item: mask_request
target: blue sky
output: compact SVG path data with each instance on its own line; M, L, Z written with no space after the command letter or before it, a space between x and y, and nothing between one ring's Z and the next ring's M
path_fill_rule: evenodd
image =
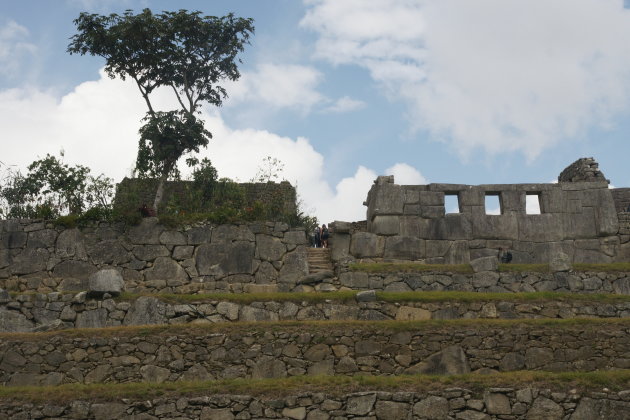
M575 158L593 156L614 186L630 186L628 167L630 124L630 15L622 0L554 0L546 3L523 0L416 0L234 0L228 1L44 0L0 1L0 162L22 168L39 157L64 149L67 162L84 164L117 180L128 174L135 160L139 122L145 111L135 86L102 75L102 59L66 54L67 41L75 32L73 21L81 11L105 14L149 7L155 12L182 8L219 16L230 12L255 19L256 32L243 57L241 81L227 86L230 98L221 109L206 108L204 116L214 139L202 155L209 157L222 175L245 181L254 176L265 155L280 159L284 164L283 177L297 185L306 209L324 221L364 219L366 210L361 204L375 176L393 173L399 183L443 182L472 184L550 182ZM166 91L156 99L166 109L172 100Z

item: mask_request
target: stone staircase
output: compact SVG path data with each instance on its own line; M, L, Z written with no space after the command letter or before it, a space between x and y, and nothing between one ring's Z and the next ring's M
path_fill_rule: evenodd
M308 260L309 274L313 274L325 271L333 271L333 265L331 259L331 248L308 248Z

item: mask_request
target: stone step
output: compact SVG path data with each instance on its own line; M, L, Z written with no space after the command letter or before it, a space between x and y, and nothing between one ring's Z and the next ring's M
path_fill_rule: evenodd
M79 383L163 382L205 380L220 378L260 378L311 375L355 375L361 373L377 376L426 373L431 374L527 370L544 371L589 371L623 369L629 366L627 330L630 326L630 319L609 321L603 320L549 320L485 321L481 323L475 320L437 322L362 322L270 323L258 328L248 324L186 325L123 327L104 331L93 329L51 332L44 334L0 334L0 385L10 386Z

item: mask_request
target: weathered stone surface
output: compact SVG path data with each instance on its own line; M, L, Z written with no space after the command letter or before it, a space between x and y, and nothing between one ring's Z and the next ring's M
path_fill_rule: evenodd
M167 257L158 257L155 261L152 267L146 270L144 274L146 280L150 281L155 280L165 280L167 284L176 282L181 283L186 283L189 281L189 277L185 270L178 263Z
M46 248L54 246L57 238L57 231L50 229L43 229L35 231L28 233L27 247L32 248Z
M502 393L486 392L484 396L484 401L488 414L497 415L508 415L512 413L510 401L508 397Z
M88 247L88 255L93 264L101 265L105 264L120 265L130 261L131 257L122 244L117 240L107 240L105 241L101 241Z
M283 256L286 252L286 247L282 241L278 238L267 235L256 235L256 252L260 259L268 261L276 261L281 260Z
M163 245L135 245L132 251L134 256L139 260L144 261L153 261L159 257L169 256L170 254L167 248Z
M107 318L107 310L104 308L99 308L97 309L84 311L78 314L77 317L76 324L77 328L102 328L106 326Z
M125 284L122 276L118 270L114 269L102 269L90 275L88 282L89 292L102 294L107 293L111 295L119 295L124 290Z
M159 236L159 240L161 244L168 245L186 245L187 241L186 236L182 233L178 231L171 230L167 230L162 232Z
M552 254L549 263L549 267L552 272L562 272L571 270L572 266L570 257L566 254L562 252L557 252Z
M531 407L528 411L526 417L527 420L558 420L563 419L564 411L560 405L549 399L541 396L535 399Z
M7 232L0 233L0 242L4 248L12 249L15 248L21 248L25 246L27 241L27 233L22 231L11 231Z
M410 410L409 404L397 402L389 401L378 401L375 406L375 414L379 420L399 420L407 418L407 415Z
M429 374L448 375L469 373L470 371L468 360L462 348L458 346L449 346L441 351L430 356L421 362L406 370L405 373L412 374L420 373L423 374Z
M419 238L406 236L393 236L386 238L385 245L384 258L394 258L412 260L416 260L424 258L425 254L425 241Z
M478 258L470 261L470 264L476 274L477 273L485 271L498 271L498 257L488 257Z
M630 278L626 277L620 279L618 279L612 284L614 292L617 294L630 295Z
M406 306L401 306L396 313L396 320L426 320L431 319L431 312L425 309Z
M376 393L360 393L353 396L349 396L347 400L346 411L349 414L356 415L367 415L373 408L376 401Z
M148 217L142 219L139 225L130 228L128 234L129 241L133 244L152 244L156 245L160 244L159 236L164 231L164 227L161 225L156 217Z
M166 320L165 314L166 308L164 304L156 298L143 296L138 298L132 305L123 321L123 325L135 325L158 324L164 324Z
M345 286L354 289L364 289L369 287L368 280L368 274L364 272L346 272L339 275L339 280L342 286Z
M218 408L202 407L201 414L199 418L201 420L234 420L235 417L230 408Z
M56 265L53 270L53 275L56 277L65 278L69 277L79 279L88 279L91 275L97 271L97 269L94 265L87 262L82 261L70 260L66 260Z
M12 274L20 275L34 273L45 270L47 267L49 252L43 248L26 248L16 256L13 258L13 262L10 268Z
M252 274L253 265L252 262L254 255L255 247L252 242L244 241L235 241L228 244L215 243L209 244L203 244L198 247L195 253L196 267L200 275L210 275L233 274Z
M145 365L140 368L140 372L142 376L143 382L158 383L162 383L166 381L170 375L170 370L158 366L152 365Z
M421 418L425 418L429 420L444 420L448 419L449 406L446 398L435 396L428 396L428 397L415 404L413 408L413 414Z
M497 272L485 271L483 272L479 272L474 274L472 283L474 287L479 288L483 288L495 286L497 285L500 278L500 276Z
M275 378L286 377L287 373L285 364L281 361L270 357L263 357L259 362L255 364L252 370L252 378L256 379L263 378Z
M383 255L385 241L383 237L367 232L358 232L351 236L350 253L354 256L358 258L375 257L379 257Z
M0 332L25 332L29 331L33 328L34 324L25 317L22 313L15 311L0 309Z

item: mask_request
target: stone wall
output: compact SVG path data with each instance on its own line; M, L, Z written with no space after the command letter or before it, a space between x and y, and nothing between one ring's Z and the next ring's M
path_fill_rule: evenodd
M243 190L245 197L246 205L251 206L257 201L270 205L278 206L288 214L293 214L296 210L296 190L287 180L279 183L272 182L264 183L237 183ZM134 210L145 204L150 206L153 204L158 183L156 179L125 178L117 186L114 201L114 207ZM191 210L186 207L189 196L188 191L191 185L191 181L166 181L163 194L162 207L166 207L171 200L176 201L181 210Z
M60 332L32 335L0 333L0 384L9 386L71 383L132 382L158 382L184 380L206 380L224 378L264 378L309 375L393 375L422 373L439 374L465 373L482 369L501 370L587 371L629 368L630 324L628 320L617 321L551 322L522 322L509 324L493 322L450 322L446 324L415 323L392 328L386 323L354 323L350 329L346 323L320 325L310 324L307 330L303 324L247 324L243 327L233 326L180 326L163 329L142 327L142 332L132 329L110 334L102 330L84 330L80 333Z
M321 303L292 301L261 301L249 303L209 300L179 304L161 300L155 297L140 297L131 301L110 299L86 299L86 292L81 292L76 295L55 293L43 294L22 294L12 297L5 292L0 294L0 332L34 332L72 328L98 328L125 325L246 322L294 320L303 321L327 320L332 321L350 321L476 319L549 319L587 317L594 318L619 318L630 317L630 301L606 302L582 300L564 301L523 301L506 299L501 301L398 302L394 303L376 300L376 296L360 295L353 301L338 301L331 299Z
M526 272L520 273L487 271L471 274L462 274L446 272L406 273L371 273L356 271L345 271L339 274L339 286L357 290L380 290L388 292L427 291L462 291L485 292L556 292L630 294L630 273L561 272L551 273Z
M599 263L630 260L630 237L619 235L619 224L614 200L606 181L578 182L561 182L557 184L497 184L476 186L453 184L396 185L392 176L378 177L367 197L367 230L340 240L348 249L344 251L352 257L415 260L430 263L465 263L475 258L497 255L500 249L510 249L515 263L547 263L552 255L562 252L568 255L573 262ZM500 214L486 214L485 197L489 195L497 196L500 203ZM538 196L541 214L526 214L526 195ZM458 213L446 213L445 198L448 194L458 197Z
M150 291L192 293L199 291L265 291L267 286L273 285L274 290L291 291L296 287L297 281L308 273L306 256L307 240L304 230L291 230L286 224L278 222L262 222L238 225L220 225L200 224L179 228L167 228L159 224L156 218L146 218L136 227L100 222L84 228L64 229L43 221L14 220L0 221L0 289L49 291L88 290L87 282L90 275L102 268L117 268L122 274L128 291Z
M547 419L553 420L568 419L572 420L627 419L630 411L630 391L610 392L599 392L529 387L495 387L481 393L461 388L437 389L430 392L411 392L407 391L391 392L359 392L331 395L324 392L301 392L273 398L257 396L219 394L189 397L161 397L138 400L129 397L124 400L106 401L77 400L70 403L55 402L35 403L26 403L19 401L1 401L0 406L0 415L5 418L18 419L43 418L105 420L194 418L204 420L220 420L276 418L302 420L322 420L356 418L386 420L417 419L471 419L486 420L502 418L518 420Z

